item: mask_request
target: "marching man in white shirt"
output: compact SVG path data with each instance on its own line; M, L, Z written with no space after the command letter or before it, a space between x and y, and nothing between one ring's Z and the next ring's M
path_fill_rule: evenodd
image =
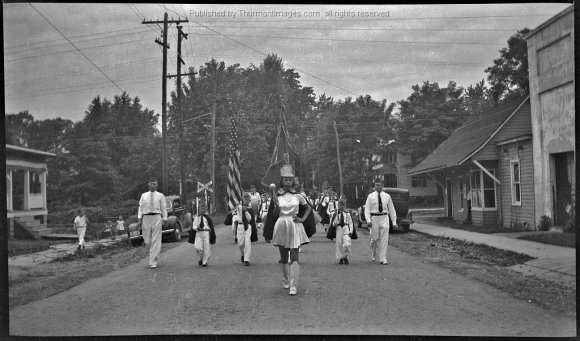
M372 261L374 262L378 252L380 263L384 265L388 264L387 258L386 256L388 244L389 230L389 215L395 229L397 226L397 220L395 208L391 198L389 194L382 191L383 186L381 182L376 182L374 189L376 190L368 195L365 205L365 217L371 231L371 245Z
M139 223L142 228L142 233L145 245L149 245L149 265L152 269L157 267L158 256L161 250L162 228L167 222L166 200L162 193L156 191L158 184L156 178L149 178L148 187L149 185L149 191L142 194L139 202L138 215Z

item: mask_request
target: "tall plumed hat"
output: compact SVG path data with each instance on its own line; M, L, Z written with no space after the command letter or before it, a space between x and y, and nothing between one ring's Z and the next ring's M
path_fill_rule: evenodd
M283 165L280 170L280 173L281 177L294 177L294 171L291 165Z

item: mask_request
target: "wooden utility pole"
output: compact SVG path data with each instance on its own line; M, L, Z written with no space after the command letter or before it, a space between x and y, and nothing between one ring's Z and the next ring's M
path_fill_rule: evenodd
M167 162L166 139L166 105L167 61L167 49L169 49L169 45L167 43L167 32L168 24L173 23L179 24L179 23L188 21L187 19L181 20L168 20L168 15L165 11L163 21L156 20L154 21L149 21L143 20L142 24L158 24L163 23L163 39L162 43L158 38L154 41L163 47L163 56L162 79L162 174L163 177L162 182L162 193L167 194L168 185Z
M336 139L336 140L337 160L339 173L340 189L340 197L342 197L343 193L343 181L341 164L339 146L339 140L337 128L336 123L334 120L333 122Z
M216 111L217 89L217 75L218 77L217 69L218 65L216 63L216 67L214 75L213 103L212 107L211 120L212 133L211 134L211 180L214 187L214 192L211 198L211 214L215 213L215 209L217 189L215 179L215 133Z
M181 92L181 76L192 75L193 73L181 74L181 65L185 63L181 56L181 43L183 38L187 39L188 34L182 32L182 26L177 25L178 33L178 42L177 65L177 75L168 75L167 78L177 77L176 85L177 99L177 106L180 117L180 142L179 146L180 154L180 195L184 196L185 187L186 185L185 172L184 149L183 147L184 143L184 130L183 125L184 117L184 113L182 109Z

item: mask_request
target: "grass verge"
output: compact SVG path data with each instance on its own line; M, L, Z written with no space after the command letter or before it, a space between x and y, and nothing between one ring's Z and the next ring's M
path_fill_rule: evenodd
M108 273L136 263L144 259L148 253L148 247L132 247L126 240L106 247L99 245L92 249L59 258L51 262L33 267L9 267L9 278L8 282L9 288L9 308L13 309L18 306L42 299L60 293L78 285L90 279L103 276ZM180 245L181 243L162 243L161 253Z
M388 243L403 251L431 262L471 279L488 284L515 297L551 310L557 311L570 316L576 316L576 292L575 288L544 280L531 276L526 276L508 267L523 263L534 258L528 256L483 245L441 237L432 236L415 232L404 234L399 233L391 235Z
M69 240L25 240L9 239L8 242L8 257L18 256L19 255L40 252L47 250L53 245L68 243L74 243Z

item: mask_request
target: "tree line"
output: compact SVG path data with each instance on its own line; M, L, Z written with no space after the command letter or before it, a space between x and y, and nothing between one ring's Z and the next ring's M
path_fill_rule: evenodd
M446 85L428 81L413 85L411 94L406 99L388 103L386 99L375 99L368 95L335 99L324 94L316 96L314 89L301 85L300 74L291 68L285 68L282 59L274 54L269 55L257 66L253 64L243 69L239 64L228 65L213 59L196 69L190 68L190 74L183 84L181 98L184 117L184 160L187 178L191 180L185 192L190 196L195 192L197 182L207 183L210 179L210 114L215 104L216 120L215 176L218 210L226 192L229 151L229 113L235 113L241 157L240 169L243 188L259 183L268 168L277 136L278 123L283 120L287 129L288 142L303 162L308 179L300 179L311 187L326 182L338 189L339 180L334 126L340 138L340 156L344 182L361 184L372 181L372 168L377 159L395 151L411 156L411 167L425 158L471 115L481 115L498 103L528 93L527 50L523 37L529 30L524 28L509 38L507 47L500 50L500 56L486 69L488 86L483 80L464 88L451 81ZM5 115L6 143L52 152L58 156L48 159L49 174L47 188L49 208L64 205L99 206L138 198L149 176L161 178L161 156L160 115L142 106L139 98L123 93L110 100L96 96L89 105L82 120L76 122L61 118L37 120L27 111ZM172 91L168 108L167 162L169 175L168 192L178 194L180 175L180 114L177 110L177 94Z

